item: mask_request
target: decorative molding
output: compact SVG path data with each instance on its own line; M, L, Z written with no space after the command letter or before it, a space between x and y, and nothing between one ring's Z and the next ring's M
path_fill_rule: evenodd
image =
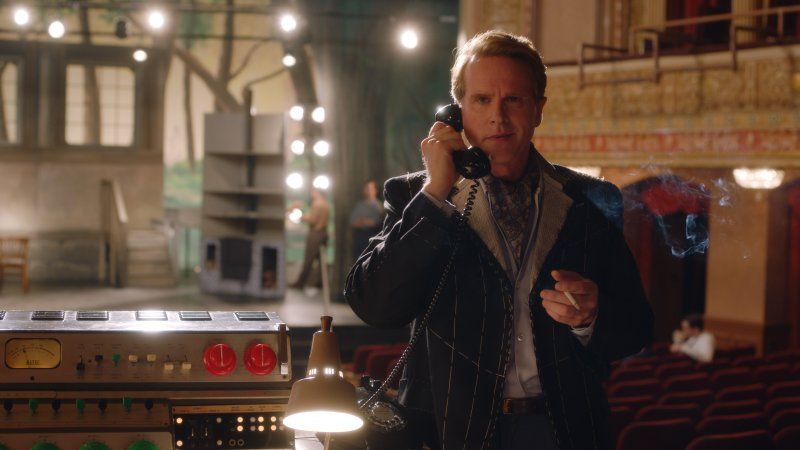
M748 159L763 165L768 158L779 159L782 166L800 167L800 128L771 130L666 132L656 133L620 133L561 135L535 135L534 144L547 156L552 156L557 160L599 162L609 165L652 163L657 164L674 164L677 159L687 159L682 162L691 165L699 165L698 160L711 159L711 165L721 167L747 165Z

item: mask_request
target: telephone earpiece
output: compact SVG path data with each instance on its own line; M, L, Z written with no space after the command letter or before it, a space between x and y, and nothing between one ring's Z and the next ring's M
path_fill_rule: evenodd
M490 160L483 150L477 147L473 146L465 150L457 150L452 152L453 161L457 172L465 178L470 179L482 178L490 173ZM457 132L463 131L463 124L460 106L456 104L450 104L439 109L436 113L435 120L442 122L452 127Z

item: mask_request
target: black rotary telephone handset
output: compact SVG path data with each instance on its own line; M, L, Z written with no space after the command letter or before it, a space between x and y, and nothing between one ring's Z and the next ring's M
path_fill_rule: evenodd
M459 150L453 151L452 156L456 171L465 178L470 179L477 179L486 176L490 171L490 160L483 150L477 147L473 146L465 150ZM463 124L461 110L458 104L450 104L439 109L435 115L435 119L450 126L460 133L463 129Z

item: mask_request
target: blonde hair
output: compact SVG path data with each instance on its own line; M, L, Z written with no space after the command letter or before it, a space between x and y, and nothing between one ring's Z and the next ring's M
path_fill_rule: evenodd
M467 64L480 57L495 56L504 56L520 61L530 67L534 83L534 97L543 99L547 81L546 68L538 51L527 37L496 30L491 30L479 34L473 37L458 50L455 61L451 69L451 95L455 101L460 101L465 93L464 74Z

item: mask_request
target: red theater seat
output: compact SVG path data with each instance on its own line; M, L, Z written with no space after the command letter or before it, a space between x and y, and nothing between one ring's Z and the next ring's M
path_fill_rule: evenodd
M791 368L789 364L785 363L778 363L774 364L770 364L758 367L755 369L754 374L756 381L769 385L779 382L785 381L789 381L791 376Z
M796 450L800 449L800 426L790 426L779 431L773 438L776 450Z
M635 416L635 421L650 421L683 418L687 418L696 424L701 418L701 407L697 404L692 403L688 404L651 405L642 408Z
M610 407L618 407L622 406L630 408L634 413L643 407L655 403L655 397L651 395L644 395L642 396L633 396L609 397L608 399Z
M737 386L732 386L724 388L718 391L715 397L715 401L731 401L752 399L756 399L763 403L765 395L765 385L760 383L749 384L751 385Z
M712 391L707 389L703 389L705 390L669 392L662 395L658 403L664 405L670 404L693 403L698 404L703 409L713 402L714 395Z
M732 364L733 367L745 367L754 368L763 365L764 363L763 359L753 356L739 356L741 357L734 358Z
M664 381L664 391L686 391L706 389L710 387L709 375L705 373L693 373L695 374L673 376Z
M388 348L390 349L376 350L370 353L366 362L366 368L364 373L373 378L380 379L386 374L387 368L391 361L400 356L402 352L402 350L398 348Z
M771 400L767 402L764 408L765 412L769 418L771 417L776 414L776 413L785 409L789 409L800 408L800 397L787 397L783 398L776 398Z
M710 376L711 384L717 390L732 386L739 386L751 384L755 382L751 369L746 367L736 367L734 368L722 369L714 373Z
M652 378L647 378L647 379L627 381L623 381L615 383L609 387L609 396L630 396L651 395L655 398L659 396L661 388L659 380Z
M785 363L790 364L800 363L800 350L796 349L789 349L791 350L786 350L775 352L765 356L764 360L768 363Z
M768 388L767 392L767 397L771 399L775 398L784 397L796 397L800 396L800 381L788 381L776 383Z
M672 376L682 375L696 373L693 362L688 361L679 361L662 364L655 369L655 376L661 380L665 380Z
M709 375L721 369L729 368L731 367L731 363L730 359L726 358L716 359L710 362L700 362L696 363L695 367L696 371L708 373Z
M634 412L629 406L612 406L610 410L609 423L609 428L614 445L616 445L619 436L622 430L629 424L633 422L634 418Z
M732 415L709 416L700 421L696 429L697 435L704 435L734 433L745 431L760 430L766 430L768 426L766 418L763 412L755 412L755 413Z
M774 450L774 445L768 433L763 430L726 434L702 436L695 438L685 450Z
M755 347L737 347L739 348L717 349L715 351L715 358L728 358L735 359L742 356L755 356Z
M351 365L348 367L353 372L357 374L363 374L366 368L366 361L370 353L375 350L379 350L388 348L388 346L384 344L376 344L372 345L359 345L354 351Z
M703 415L707 416L732 415L753 413L762 411L762 405L760 401L756 399L751 399L747 400L722 402L713 402L704 410Z
M642 364L643 365L623 366L613 371L609 379L610 383L615 383L621 381L639 380L653 377L654 368L652 365Z
M684 450L686 446L694 436L693 426L689 419L671 419L670 420L639 422L634 422L623 429L617 443L617 450Z
M769 423L770 430L774 434L785 428L792 426L800 426L800 408L792 408L790 409L785 409L778 412L770 418Z

